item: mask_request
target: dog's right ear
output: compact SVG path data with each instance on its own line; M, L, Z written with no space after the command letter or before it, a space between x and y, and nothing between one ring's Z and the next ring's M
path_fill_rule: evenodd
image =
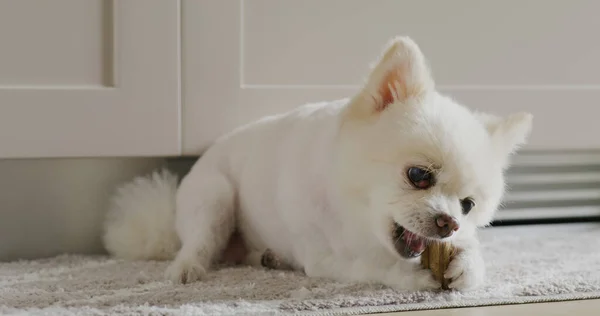
M395 37L387 44L383 54L373 68L353 107L352 111L354 115L367 116L384 111L390 107L405 103L408 99L421 97L434 89L434 83L431 74L421 50L415 42L408 37Z
M494 147L500 157L504 158L503 163L504 167L508 167L508 157L520 148L524 144L525 144L532 130L532 122L533 118L532 114L524 112L519 112L505 117L501 117L485 113L477 113L475 114L487 129Z

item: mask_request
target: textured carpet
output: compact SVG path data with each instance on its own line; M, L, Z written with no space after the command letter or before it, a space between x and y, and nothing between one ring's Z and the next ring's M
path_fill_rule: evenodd
M213 272L205 282L182 286L164 282L162 276L167 262L126 262L104 257L76 256L68 255L47 259L6 263L0 264L0 314L39 315L112 315L116 314L141 315L256 315L295 314L326 315L439 308L564 300L600 297L600 223L489 228L482 230L481 234L488 271L488 282L482 289L471 292L424 292L402 293L377 285L344 284L324 280L307 278L299 273L270 271L248 268L226 268Z

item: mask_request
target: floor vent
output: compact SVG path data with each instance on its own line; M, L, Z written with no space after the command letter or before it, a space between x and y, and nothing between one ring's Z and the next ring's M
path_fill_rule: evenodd
M514 158L512 166L507 173L507 179L508 191L503 204L495 219L500 221L507 220L522 220L566 218L567 219L596 217L600 216L600 152L522 152Z

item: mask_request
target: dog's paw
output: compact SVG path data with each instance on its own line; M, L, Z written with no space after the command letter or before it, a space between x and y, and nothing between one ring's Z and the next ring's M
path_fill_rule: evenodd
M261 266L270 269L279 269L281 265L281 261L277 255L270 249L266 249L264 253L262 254L261 259Z
M171 280L172 282L177 283L185 284L190 283L201 280L206 274L206 269L195 260L187 259L176 259L167 269L165 273L167 279Z
M408 264L403 260L396 263L382 274L376 273L381 271L381 267L370 267L370 269L365 271L359 271L363 273L354 273L360 275L368 275L369 272L375 272L376 279L372 278L364 281L375 281L400 291L421 291L436 290L441 288L441 283L435 279L430 270L423 269L419 264Z
M441 282L435 279L433 275L430 270L423 269L415 270L414 290L437 290L441 288Z
M480 253L476 251L465 251L456 256L450 263L447 270L445 272L444 277L451 280L448 286L450 289L463 290L467 291L475 289L481 286L485 280L485 268L483 260Z

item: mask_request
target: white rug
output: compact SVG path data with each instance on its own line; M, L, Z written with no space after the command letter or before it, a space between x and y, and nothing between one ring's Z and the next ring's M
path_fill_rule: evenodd
M485 229L481 233L488 270L488 284L480 290L472 292L428 292L402 293L375 285L346 284L307 278L299 273L270 271L248 268L226 268L212 273L207 281L183 286L162 281L166 262L123 262L104 257L74 256L68 255L47 259L0 264L0 315L111 315L119 314L134 315L269 315L288 314L329 315L471 306L594 298L600 298L600 224L571 224L491 228Z

